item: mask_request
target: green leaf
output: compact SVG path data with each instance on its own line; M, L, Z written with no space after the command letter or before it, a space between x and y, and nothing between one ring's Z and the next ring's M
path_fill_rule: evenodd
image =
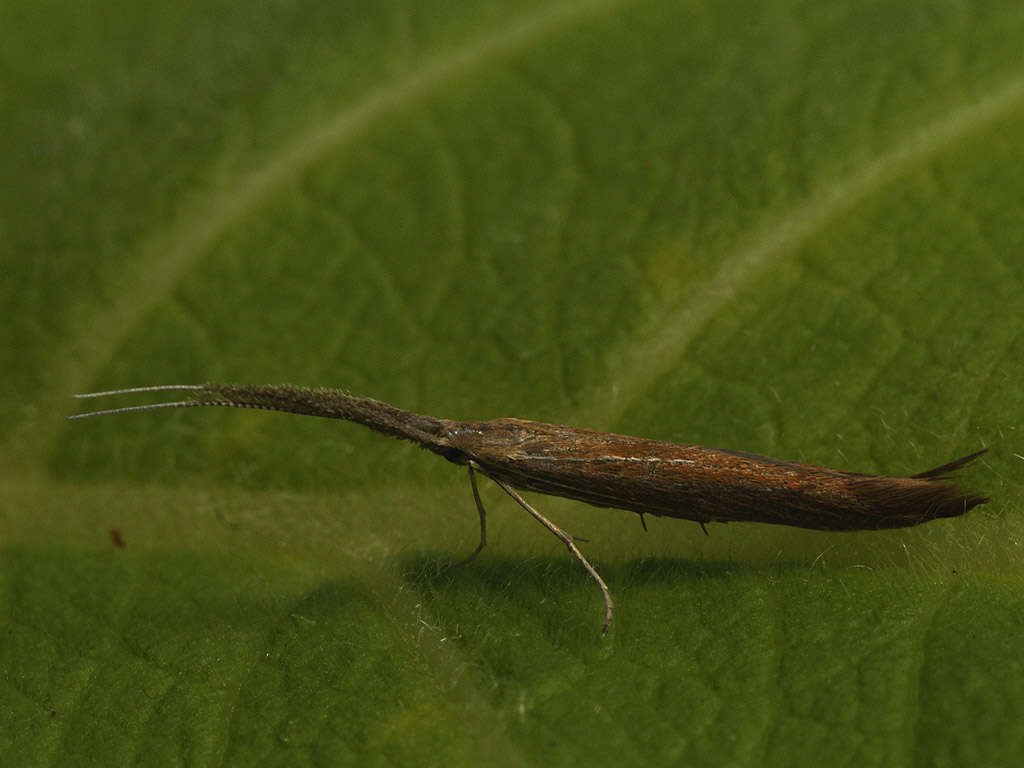
M575 1L418 4L234 2L116 4L100 0L74 6L45 2L0 7L0 257L3 261L0 367L0 751L5 765L233 764L790 765L1012 765L1024 759L1024 536L1021 429L1024 418L1024 240L1023 9L1019 2L733 3ZM471 566L444 569L476 545L476 515L465 475L437 457L347 424L278 414L190 409L67 423L76 391L206 380L336 386L429 414L457 418L524 417L758 453L860 471L907 475L989 446L963 481L993 499L968 515L908 530L838 535L759 525L709 525L651 518L646 535L632 515L534 495L539 509L576 536L613 591L617 619L602 637L600 594L562 547L495 488L484 487L489 547Z

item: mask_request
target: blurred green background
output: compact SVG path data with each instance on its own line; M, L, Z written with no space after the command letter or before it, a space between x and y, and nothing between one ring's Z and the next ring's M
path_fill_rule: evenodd
M403 3L214 0L133 4L99 0L0 5L0 295L5 321L0 327L0 761L5 765L455 765L820 765L1009 765L1024 759L1024 520L1021 516L1024 402L1024 141L1024 7L1018 2L458 2ZM475 564L453 572L442 567L476 545L476 515L465 474L434 456L347 424L268 413L182 409L67 424L74 391L206 380L335 386L438 416L469 419L516 416L748 451L860 471L907 475L989 446L963 480L993 500L965 517L902 531L838 535L754 525L710 526L655 518L646 535L631 514L534 496L538 508L577 536L613 591L617 623L602 638L600 594L559 544L494 487L485 487L490 546Z

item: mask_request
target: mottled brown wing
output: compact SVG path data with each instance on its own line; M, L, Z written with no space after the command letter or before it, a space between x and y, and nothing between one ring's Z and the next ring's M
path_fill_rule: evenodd
M900 478L859 474L743 453L718 450L515 419L500 419L486 422L455 422L445 436L448 444L472 459L488 472L522 489L579 500L593 505L704 522L752 521L826 530L861 530L912 526L931 519L959 515L988 499L968 493L945 477L980 454L976 454L914 477Z

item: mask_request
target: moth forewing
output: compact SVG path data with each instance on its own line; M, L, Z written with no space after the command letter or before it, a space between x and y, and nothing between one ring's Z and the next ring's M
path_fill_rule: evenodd
M959 515L985 500L945 481L944 472L952 471L981 454L976 454L914 477L900 478L859 474L739 452L720 450L516 419L455 423L448 437L450 444L469 455L492 474L519 488L639 513L707 522L761 522L824 530L867 530L912 526L934 518Z

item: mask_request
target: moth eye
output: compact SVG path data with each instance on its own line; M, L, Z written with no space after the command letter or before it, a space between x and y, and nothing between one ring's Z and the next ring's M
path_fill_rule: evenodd
M440 454L449 461L458 465L465 465L469 464L469 457L463 452L454 448L449 448L441 451Z

